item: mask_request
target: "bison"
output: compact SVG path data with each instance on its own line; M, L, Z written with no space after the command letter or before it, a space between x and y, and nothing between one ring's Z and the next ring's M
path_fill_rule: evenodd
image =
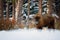
M42 15L36 14L34 18L36 19L34 20L38 23L36 23L36 28L38 29L42 29L44 27L48 27L49 29L53 28L51 29L55 29L54 25L55 23L54 17L46 15Z

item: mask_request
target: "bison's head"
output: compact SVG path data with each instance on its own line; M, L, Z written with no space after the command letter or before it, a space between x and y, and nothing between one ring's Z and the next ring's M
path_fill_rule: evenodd
M41 17L39 16L35 16L35 22L37 25Z

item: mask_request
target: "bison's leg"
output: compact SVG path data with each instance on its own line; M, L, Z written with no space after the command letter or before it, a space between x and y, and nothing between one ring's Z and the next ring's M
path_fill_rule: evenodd
M54 20L50 21L50 23L48 25L49 30L51 27L51 29L55 29L54 24Z
M41 25L37 25L36 29L37 28L38 29L42 29L42 26Z
M42 29L42 27L37 27L37 29Z

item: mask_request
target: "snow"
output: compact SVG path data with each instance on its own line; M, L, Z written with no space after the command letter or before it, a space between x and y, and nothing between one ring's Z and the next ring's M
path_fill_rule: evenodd
M57 18L58 18L60 17L56 14L53 14L51 15Z
M55 30L49 29L51 30L46 29L48 30L43 30L31 29L19 29L15 30L5 31L0 31L0 40L60 40L60 31L59 30Z

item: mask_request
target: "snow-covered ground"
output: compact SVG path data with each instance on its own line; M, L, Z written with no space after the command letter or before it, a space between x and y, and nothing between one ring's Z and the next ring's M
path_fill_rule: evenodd
M60 30L51 30L53 29L50 30L46 29L48 30L43 30L31 29L18 29L16 30L4 31L0 31L0 40L60 40Z

